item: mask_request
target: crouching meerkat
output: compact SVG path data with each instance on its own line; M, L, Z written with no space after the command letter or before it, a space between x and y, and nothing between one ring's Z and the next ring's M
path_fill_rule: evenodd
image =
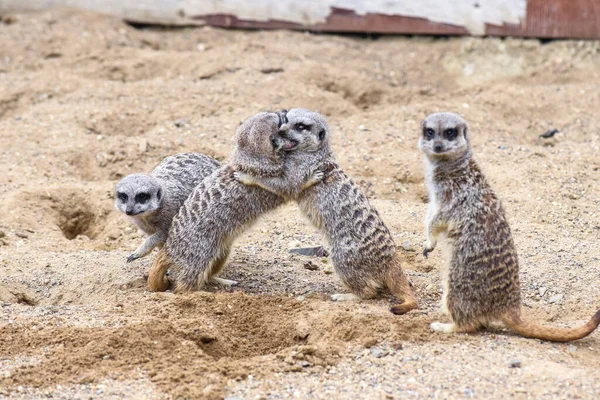
M230 163L216 170L196 187L180 209L173 221L166 244L159 253L151 269L148 281L150 289L156 291L166 290L170 284L165 275L168 269L172 270L175 289L179 291L201 289L210 281L230 286L236 282L216 277L223 267L228 257L234 239L253 224L261 215L282 205L286 200L282 197L257 187L249 187L242 184L234 177L234 172L239 171L257 176L271 177L280 175L283 170L283 161L286 155L301 144L301 138L290 141L279 134L279 128L285 118L285 110L279 113L260 113L246 120L236 131L236 146L230 159Z
M147 236L144 242L127 258L127 262L131 262L148 254L157 246L165 242L174 216L192 191L202 179L209 175L221 165L218 161L208 156L197 153L182 153L167 157L149 174L141 173L128 175L119 181L115 187L115 208L129 217Z
M337 163L331 150L329 129L325 118L320 114L303 109L291 109L287 114L288 122L281 127L290 139L312 132L313 141L291 153L285 159L285 174L281 177L267 179L245 173L236 175L241 182L247 185L256 185L266 190L297 201L301 210L316 227L323 232L331 248L331 258L335 269L342 282L354 294L336 294L331 297L335 300L345 300L376 297L383 289L387 289L396 297L403 302L392 307L392 311L397 314L402 314L418 307L416 298L402 269L391 234L379 215L359 188L343 171ZM307 187L297 184L308 177L318 178L321 171L326 174L321 182Z
M527 337L560 342L576 340L589 335L600 324L600 310L584 325L576 328L566 329L541 326L521 319L521 306L518 259L511 232L501 202L492 190L472 156L468 126L464 119L453 113L435 113L423 119L419 147L425 157L426 181L429 192L429 203L426 220L427 241L423 252L425 256L436 247L438 236L444 234L446 250L449 255L444 273L445 278L442 308L449 313L453 322L448 324L436 322L431 324L432 330L440 332L472 332L499 320L518 334Z

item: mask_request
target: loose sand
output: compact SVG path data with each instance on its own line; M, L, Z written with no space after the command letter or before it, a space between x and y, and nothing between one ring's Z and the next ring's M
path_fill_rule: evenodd
M520 338L506 331L447 336L430 332L426 324L440 318L439 251L426 260L420 255L426 202L421 158L416 148L419 121L429 112L447 110L459 111L470 121L475 155L506 207L520 254L525 315L546 324L569 326L585 322L600 305L600 159L600 42L468 39L442 39L394 37L368 38L283 32L225 31L207 28L167 30L134 28L118 20L92 14L55 11L4 16L0 33L0 398L221 398L378 399L416 397L461 398L567 398L600 396L600 332L573 344L555 344ZM265 217L239 240L223 276L240 282L231 293L221 289L182 295L146 292L145 279L153 256L125 265L125 259L143 238L112 206L112 185L125 174L151 170L165 155L194 150L225 160L231 150L234 130L241 120L263 109L302 107L318 110L328 117L339 162L371 198L402 249L406 269L421 300L422 310L398 317L388 312L390 299L341 304L329 301L327 295L342 290L328 260L290 254L287 248L320 245L323 240L292 203ZM537 136L554 127L561 132L545 142ZM319 267L313 271L303 267L310 260Z

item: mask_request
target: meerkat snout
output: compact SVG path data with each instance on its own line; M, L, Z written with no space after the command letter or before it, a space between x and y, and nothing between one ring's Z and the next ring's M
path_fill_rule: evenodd
M157 210L160 206L162 198L162 188L158 181L151 176L144 174L133 174L127 176L117 183L115 190L115 208L119 211L129 216L136 216Z
M419 140L419 147L428 158L433 159L443 158L444 159L452 159L457 158L469 152L470 147L468 137L468 127L466 122L460 115L453 113L435 113L428 116L424 119L421 125L422 130Z

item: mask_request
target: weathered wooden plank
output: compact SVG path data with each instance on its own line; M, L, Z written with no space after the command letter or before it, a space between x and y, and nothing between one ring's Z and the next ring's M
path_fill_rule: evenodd
M76 0L0 0L0 12L28 9L38 9L59 6L77 7L115 15L134 22L182 25L210 25L222 27L256 29L290 29L335 32L361 32L403 34L468 35L514 36L556 38L600 38L600 0L594 0L363 0L256 0L252 1L236 0Z

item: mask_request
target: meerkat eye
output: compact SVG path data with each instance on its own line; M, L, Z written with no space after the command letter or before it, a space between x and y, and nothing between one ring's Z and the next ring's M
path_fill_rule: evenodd
M127 202L128 198L128 196L127 194L122 192L118 192L117 195L118 199L122 202Z
M135 197L135 201L138 203L144 203L150 199L150 194L146 192L140 192L142 193L138 193Z
M458 133L457 129L453 128L449 128L449 129L444 130L444 135L447 140L453 140L457 137Z
M324 140L326 135L326 131L325 130L321 130L319 133L319 141L323 141Z
M310 130L310 125L308 125L301 123L296 123L294 127L295 129L300 131L305 130Z
M435 131L431 128L427 128L425 129L424 130L424 137L427 139L433 139L433 138L435 135Z

